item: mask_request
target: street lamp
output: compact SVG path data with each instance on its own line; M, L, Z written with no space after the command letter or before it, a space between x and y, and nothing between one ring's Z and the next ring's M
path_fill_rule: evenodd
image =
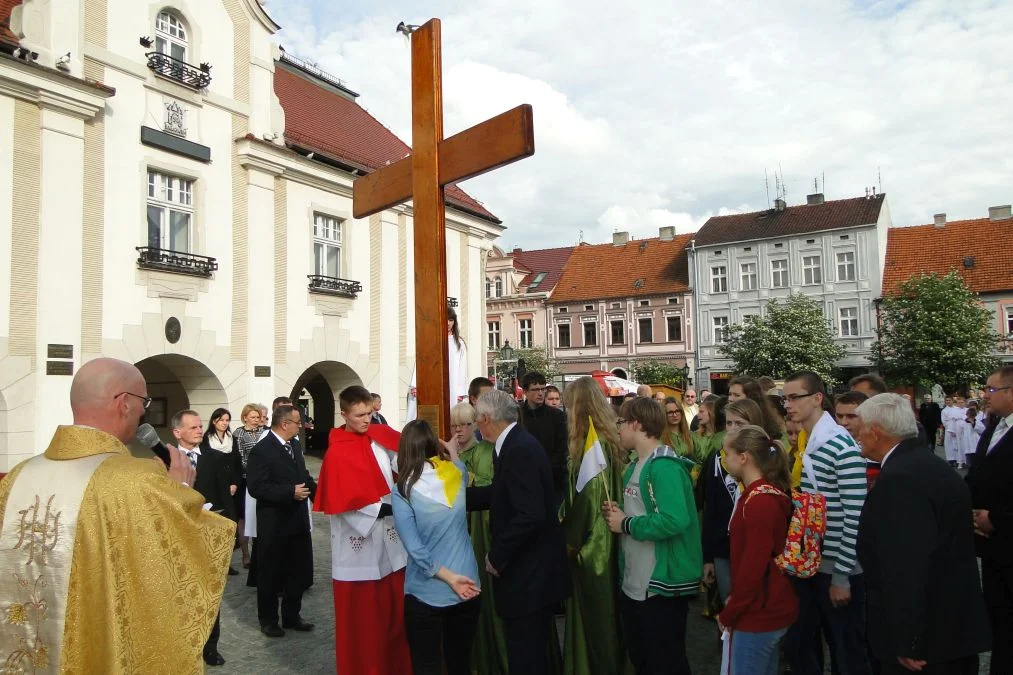
M683 390L685 391L691 383L689 379L690 368L687 361L681 369L683 377Z
M513 359L515 351L509 344L509 340L506 340L504 344L499 351L500 361L509 361Z

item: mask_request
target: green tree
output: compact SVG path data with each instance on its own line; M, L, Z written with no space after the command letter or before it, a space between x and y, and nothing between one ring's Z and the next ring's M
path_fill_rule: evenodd
M654 358L630 362L630 374L633 380L642 384L663 384L675 387L683 387L683 374L682 369L674 365L660 362Z
M824 317L821 305L809 297L800 293L790 295L784 300L773 299L768 302L765 316L749 316L744 323L729 326L727 342L720 347L720 351L732 360L736 373L757 377L766 375L778 379L797 371L808 370L819 374L829 386L835 382L836 362L844 356L845 350L835 343L833 334Z
M523 359L526 372L535 371L543 374L547 381L551 381L559 375L559 371L558 364L555 359L549 357L548 350L544 347L534 346L530 348L515 348L514 359Z
M881 375L897 384L907 384L927 388L937 383L949 390L984 379L999 364L992 355L998 336L991 327L993 317L990 311L982 306L977 295L969 289L955 270L942 277L934 273L914 275L902 284L896 293L883 297L878 340L872 346Z

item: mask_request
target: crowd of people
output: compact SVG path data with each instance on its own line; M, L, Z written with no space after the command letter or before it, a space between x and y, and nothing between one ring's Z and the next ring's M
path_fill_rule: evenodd
M198 672L197 664L221 665L218 608L234 547L256 591L260 630L271 639L315 628L301 615L301 596L313 581L312 510L328 515L338 673L689 673L689 654L715 645L686 642L688 615L696 599L722 647L722 673L824 673L977 673L979 653L991 650L991 673L1013 673L1013 511L1008 485L1013 469L1013 367L994 372L969 407L955 396L944 409L925 400L918 409L874 375L860 376L835 398L814 372L793 373L778 390L769 378L734 377L725 397L687 391L678 399L645 389L615 406L590 376L571 382L560 392L535 371L524 374L522 402L476 377L451 410L451 436L441 440L425 420L410 421L399 433L387 425L378 395L353 385L339 394L342 426L332 429L318 480L305 469L302 411L285 397L243 407L237 425L224 407L205 422L193 409L176 412L166 460L132 460L127 447L150 400L137 368L114 359L97 359L79 368L70 393L75 426L60 427L45 454L19 465L0 484L2 524L0 560L15 570L19 601L6 609L13 664L59 663L68 671L101 672L117 659L127 671ZM966 479L933 452L939 439L950 456L948 424L975 449L962 455ZM166 610L152 627L142 606L154 596ZM99 573L114 594L95 590L86 578ZM35 494L47 499L59 525L41 511ZM62 623L41 629L46 606ZM151 565L153 545L163 546L160 560Z

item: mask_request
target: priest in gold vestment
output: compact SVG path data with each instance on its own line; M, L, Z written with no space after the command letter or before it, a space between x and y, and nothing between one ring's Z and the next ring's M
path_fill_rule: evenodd
M131 364L111 359L96 359L80 367L70 389L74 426L59 426L45 453L20 463L0 484L0 672L122 673L183 674L203 672L202 648L213 626L222 595L236 527L227 519L203 509L203 497L191 488L194 470L186 458L170 446L171 465L168 472L159 460L132 458L127 446L149 401L143 376Z

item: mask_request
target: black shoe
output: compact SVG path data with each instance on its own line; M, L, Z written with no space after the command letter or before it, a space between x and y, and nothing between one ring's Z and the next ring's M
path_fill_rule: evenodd
M203 659L206 664L210 666L223 666L226 662L222 655L216 651L212 653L204 653Z
M231 576L235 576L239 574L238 570L237 570L233 567L230 565L228 568L228 575Z
M262 625L260 629L262 633L269 637L284 637L285 633L276 623L272 625Z
M314 624L305 622L300 618L297 623L288 624L283 622L283 627L286 629L292 630L300 632L308 632L313 630Z

